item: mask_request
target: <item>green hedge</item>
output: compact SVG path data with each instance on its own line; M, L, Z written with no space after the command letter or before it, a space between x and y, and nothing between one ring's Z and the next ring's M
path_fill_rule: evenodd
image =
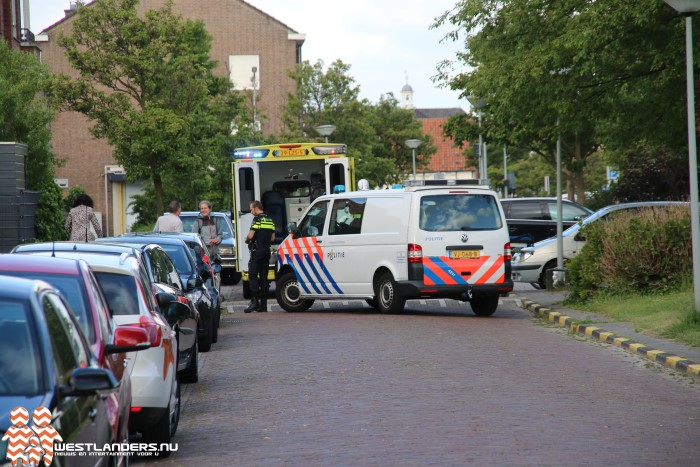
M692 274L692 257L690 237L690 215L688 206L675 206L667 208L644 209L638 212L623 212L611 214L609 220L592 222L580 231L586 237L586 243L579 254L568 263L568 277L571 300L586 299L603 292L613 294L636 293L660 293L676 290L686 284Z

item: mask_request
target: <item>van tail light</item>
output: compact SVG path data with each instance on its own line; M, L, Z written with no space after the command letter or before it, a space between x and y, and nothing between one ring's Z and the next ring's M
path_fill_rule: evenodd
M511 246L509 242L504 245L504 260L506 261L510 261L512 257L511 252Z
M422 263L423 255L421 246L417 244L408 244L408 263Z
M152 318L148 316L140 316L139 321L135 326L137 326L147 331L149 337L149 341L152 347L159 347L161 344L162 335L162 331L160 325Z

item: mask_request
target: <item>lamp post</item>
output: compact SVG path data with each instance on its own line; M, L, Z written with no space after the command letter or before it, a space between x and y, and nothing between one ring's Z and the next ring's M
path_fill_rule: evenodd
M257 80L257 67L253 65L252 70L252 77L251 82L253 90L253 99L252 103L253 107L253 131L257 131L257 117L256 102Z
M483 138L481 131L482 119L482 113L481 109L486 106L486 101L480 97L470 96L468 100L472 107L477 111L479 130L479 143L477 156L479 161L479 178L486 180L488 179L487 158L486 151L484 147Z
M317 127L315 129L319 134L325 138L325 142L328 143L329 141L329 136L335 131L336 127L333 125L328 124L324 124Z
M686 63L687 97L687 116L689 164L690 199L692 257L694 298L694 310L700 313L700 210L698 194L697 159L694 84L692 35L692 15L700 10L700 0L665 0L665 2L685 17L686 39Z
M416 180L416 150L422 143L422 141L418 139L409 139L405 141L407 147L411 148L412 152L412 164L413 176L413 180Z

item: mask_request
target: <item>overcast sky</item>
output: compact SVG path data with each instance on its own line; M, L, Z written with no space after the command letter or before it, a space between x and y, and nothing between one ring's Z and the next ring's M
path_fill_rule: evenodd
M470 105L456 92L439 88L430 80L436 73L436 64L445 59L453 60L459 47L453 42L439 43L448 29L429 30L434 18L453 7L456 0L246 0L252 5L306 36L302 51L303 59L314 63L321 58L327 66L338 58L351 66L349 73L360 87L361 97L377 102L381 94L392 92L399 100L401 88L408 82L414 90L414 105L419 108L445 108L460 107L467 111ZM29 0L31 32L38 33L64 16L64 9L69 8L70 0Z

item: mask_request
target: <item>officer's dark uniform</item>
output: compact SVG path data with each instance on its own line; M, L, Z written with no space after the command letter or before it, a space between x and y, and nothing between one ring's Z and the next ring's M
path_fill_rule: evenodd
M271 254L271 238L275 231L275 225L273 220L263 212L254 217L251 227L251 230L255 232L253 239L249 242L250 255L249 268L249 282L252 300L244 312L261 311L267 311L266 301L269 284L268 283L268 276L269 262Z

